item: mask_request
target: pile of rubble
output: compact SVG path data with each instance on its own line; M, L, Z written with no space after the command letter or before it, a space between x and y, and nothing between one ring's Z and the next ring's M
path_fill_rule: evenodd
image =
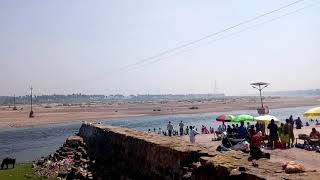
M90 165L91 163L88 155L86 149L86 145L83 140L80 136L70 136L63 145L63 146L58 149L55 153L50 155L49 157L40 159L34 164L37 175L41 177L57 177L60 179L93 179L92 170L91 172Z

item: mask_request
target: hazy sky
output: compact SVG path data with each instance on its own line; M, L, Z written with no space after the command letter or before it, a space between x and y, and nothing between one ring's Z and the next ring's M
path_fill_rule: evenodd
M291 15L221 40L147 66L140 66L135 70L115 71L117 69L140 60L223 29L290 3L294 0L267 0L263 1L251 0L128 0L79 1L81 0L56 1L44 0L32 1L0 0L0 95L26 94L30 85L34 87L36 94L61 93L89 93L108 94L121 93L125 94L192 93L204 93L213 92L213 82L217 79L219 91L230 95L255 92L248 84L252 82L259 81L271 82L271 87L267 90L287 90L320 88L320 5L313 6ZM247 27L253 26L267 20L309 5L317 1L306 0L289 8L258 20L234 30L203 42L204 43L224 36Z

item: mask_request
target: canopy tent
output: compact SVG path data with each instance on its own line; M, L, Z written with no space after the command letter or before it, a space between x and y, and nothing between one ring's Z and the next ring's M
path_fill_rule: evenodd
M231 122L235 117L236 116L225 114L224 115L220 115L220 116L216 118L216 121L223 122Z
M244 115L239 115L234 118L231 122L236 123L238 123L244 121L254 121L254 117L250 115L242 114Z
M303 115L305 118L316 118L320 117L320 107L315 107L317 108L313 108L305 112Z

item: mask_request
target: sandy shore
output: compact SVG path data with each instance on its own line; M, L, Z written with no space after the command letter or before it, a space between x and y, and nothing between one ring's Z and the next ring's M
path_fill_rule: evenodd
M314 151L309 151L301 149L296 148L292 148L290 149L282 150L278 149L272 150L265 150L265 152L269 152L271 155L271 159L268 161L274 162L278 162L283 163L289 161L295 161L301 163L305 166L307 170L315 170L320 171L320 153L318 153ZM211 140L213 136L212 134L201 134L196 137L196 143L215 149L216 149L217 146L221 144L221 142L219 141L213 141ZM310 134L312 128L315 127L318 131L320 130L320 126L311 126L307 127L303 127L303 128L298 130L294 129L295 137L298 137L298 134ZM182 139L186 141L190 141L188 136L183 136ZM300 143L304 143L301 140Z
M18 105L19 110L14 111L6 106L0 106L0 128L5 128L22 127L44 125L49 124L74 122L86 120L94 120L115 118L141 116L165 115L176 114L188 114L212 112L219 112L239 110L252 110L259 106L259 99L250 97L229 97L224 100L179 101L165 102L160 103L150 102L139 102L103 103L76 105L67 105L69 106L58 104L42 104L34 106L35 118L28 118L28 114L30 110L30 107L26 105ZM265 103L271 108L284 108L289 107L312 106L320 104L319 97L297 98L270 98L266 98ZM198 109L189 109L194 106L198 107ZM162 111L157 111L159 109Z

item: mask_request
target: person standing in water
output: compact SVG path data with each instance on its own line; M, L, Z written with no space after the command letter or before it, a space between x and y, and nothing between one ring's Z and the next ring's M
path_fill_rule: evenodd
M189 135L190 141L193 145L195 142L195 137L198 133L198 131L197 133L191 125L190 128L190 134Z
M182 121L179 123L180 131L180 136L183 136L183 131L184 125Z
M173 127L170 121L169 122L167 126L168 134L170 136L172 136Z

